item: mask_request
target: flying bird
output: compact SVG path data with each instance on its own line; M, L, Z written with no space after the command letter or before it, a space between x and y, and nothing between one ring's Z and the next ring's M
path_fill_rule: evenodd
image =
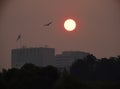
M17 41L21 39L21 34L19 34L16 40Z
M45 26L49 26L54 22L50 22L46 24L43 25Z

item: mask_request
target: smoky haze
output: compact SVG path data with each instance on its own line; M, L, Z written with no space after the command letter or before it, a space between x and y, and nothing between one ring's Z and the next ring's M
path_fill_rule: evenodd
M119 37L120 31L120 12L119 8L120 4L118 3L114 0L10 0L9 2L2 2L6 0L1 0L0 6L2 13L1 11L0 24L0 45L1 43L0 52L0 66L1 68L5 67L7 68L11 66L11 49L20 47L19 46L19 40L17 43L16 40L17 37L21 32L22 44L28 47L31 47L47 45L50 47L52 47L56 48L56 53L60 53L62 51L67 50L71 50L69 51L79 50L92 53L99 58L100 57L106 57L115 56L119 55L120 51L120 39L119 41L120 35ZM65 19L71 17L76 20L77 23L77 27L76 31L72 32L66 32L63 27L63 23ZM44 27L43 25L53 20L53 24L49 27Z

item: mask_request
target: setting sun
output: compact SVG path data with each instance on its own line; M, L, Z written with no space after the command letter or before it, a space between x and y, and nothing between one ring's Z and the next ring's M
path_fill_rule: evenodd
M71 31L75 30L76 26L76 22L72 19L69 19L65 20L64 25L64 27L67 31Z

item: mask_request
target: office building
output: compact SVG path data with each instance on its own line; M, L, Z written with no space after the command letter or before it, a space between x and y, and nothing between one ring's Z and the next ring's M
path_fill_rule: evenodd
M41 47L37 48L25 48L13 49L11 54L12 56L11 60L12 58L12 67L19 68L25 64L26 63L30 63L34 64L38 66L42 66L53 65L54 67L55 63L55 49L53 48L48 48Z
M75 60L82 59L88 55L89 55L89 53L77 51L64 51L62 54L56 55L56 67L61 70L65 69L63 68L69 69L69 68Z

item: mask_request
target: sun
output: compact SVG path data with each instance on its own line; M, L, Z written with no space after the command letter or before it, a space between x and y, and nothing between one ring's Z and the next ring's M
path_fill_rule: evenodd
M64 24L64 28L68 31L72 31L75 30L76 26L76 24L75 20L71 19L66 19L68 20L65 20Z

